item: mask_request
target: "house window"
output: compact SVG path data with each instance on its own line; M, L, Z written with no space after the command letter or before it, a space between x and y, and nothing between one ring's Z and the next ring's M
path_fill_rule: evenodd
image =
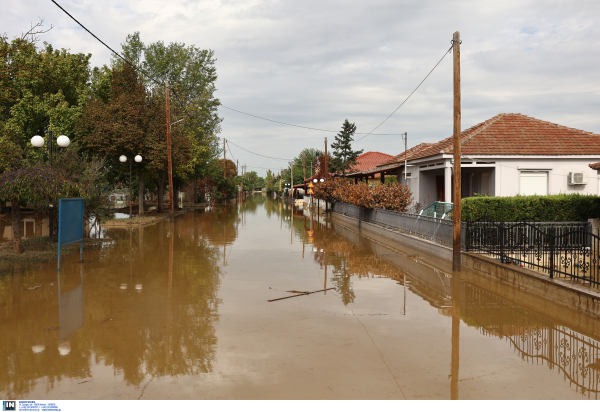
M540 171L521 171L520 178L520 194L525 196L532 195L548 195L548 173Z

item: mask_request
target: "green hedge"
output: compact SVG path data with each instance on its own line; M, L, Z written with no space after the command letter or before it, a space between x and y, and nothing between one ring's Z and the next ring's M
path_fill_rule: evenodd
M527 221L548 222L571 221L586 221L590 218L600 218L600 197L595 195L561 194L562 195L536 196L494 197L472 197L462 199L461 206L462 221L475 220L484 216L494 221Z

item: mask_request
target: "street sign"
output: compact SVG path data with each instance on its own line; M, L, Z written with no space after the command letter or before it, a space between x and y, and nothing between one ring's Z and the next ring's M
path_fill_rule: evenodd
M309 182L308 186L309 188L313 188L314 186L315 185L311 182Z
M312 188L310 188L307 193L311 195L315 193L314 192Z

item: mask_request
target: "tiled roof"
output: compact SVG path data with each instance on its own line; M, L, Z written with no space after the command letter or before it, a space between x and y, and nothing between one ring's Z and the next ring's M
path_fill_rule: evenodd
M429 143L421 143L417 145L396 156L395 156L388 160L377 165L378 167L385 166L402 162L405 160L409 160L422 151L433 145Z
M357 157L357 162L355 166L353 166L352 172L364 171L371 169L375 167L379 164L383 162L387 161L393 157L390 155L379 152L372 152L372 151L363 154Z
M594 170L600 170L600 162L597 163L589 164L589 167L593 169Z
M562 126L519 114L500 114L488 120L463 131L461 135L461 153L467 155L600 155L600 135L572 128ZM447 154L453 153L453 138L449 137L419 152L413 159L422 158L442 153Z

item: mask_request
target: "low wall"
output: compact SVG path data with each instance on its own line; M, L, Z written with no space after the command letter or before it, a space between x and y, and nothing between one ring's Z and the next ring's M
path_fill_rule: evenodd
M600 292L559 279L553 279L533 271L512 265L502 264L493 259L473 253L462 252L462 266L466 269L470 269L480 277L489 278L490 282L488 289L492 291L503 285L511 287L512 291L508 290L503 291L502 295L513 294L511 299L517 303L524 298L518 292L523 291L536 297L536 308L539 312L560 315L552 312L552 306L556 304L573 310L581 314L590 315L596 318L593 322L600 318ZM331 216L333 221L349 227L363 234L383 238L388 241L397 242L404 248L408 247L431 255L437 263L444 270L451 271L452 249L448 247L423 239L405 234L398 231L333 212ZM592 319L584 315L577 323L581 323L581 328ZM474 275L468 270L464 270L464 276L469 277ZM446 262L437 262L441 258Z

